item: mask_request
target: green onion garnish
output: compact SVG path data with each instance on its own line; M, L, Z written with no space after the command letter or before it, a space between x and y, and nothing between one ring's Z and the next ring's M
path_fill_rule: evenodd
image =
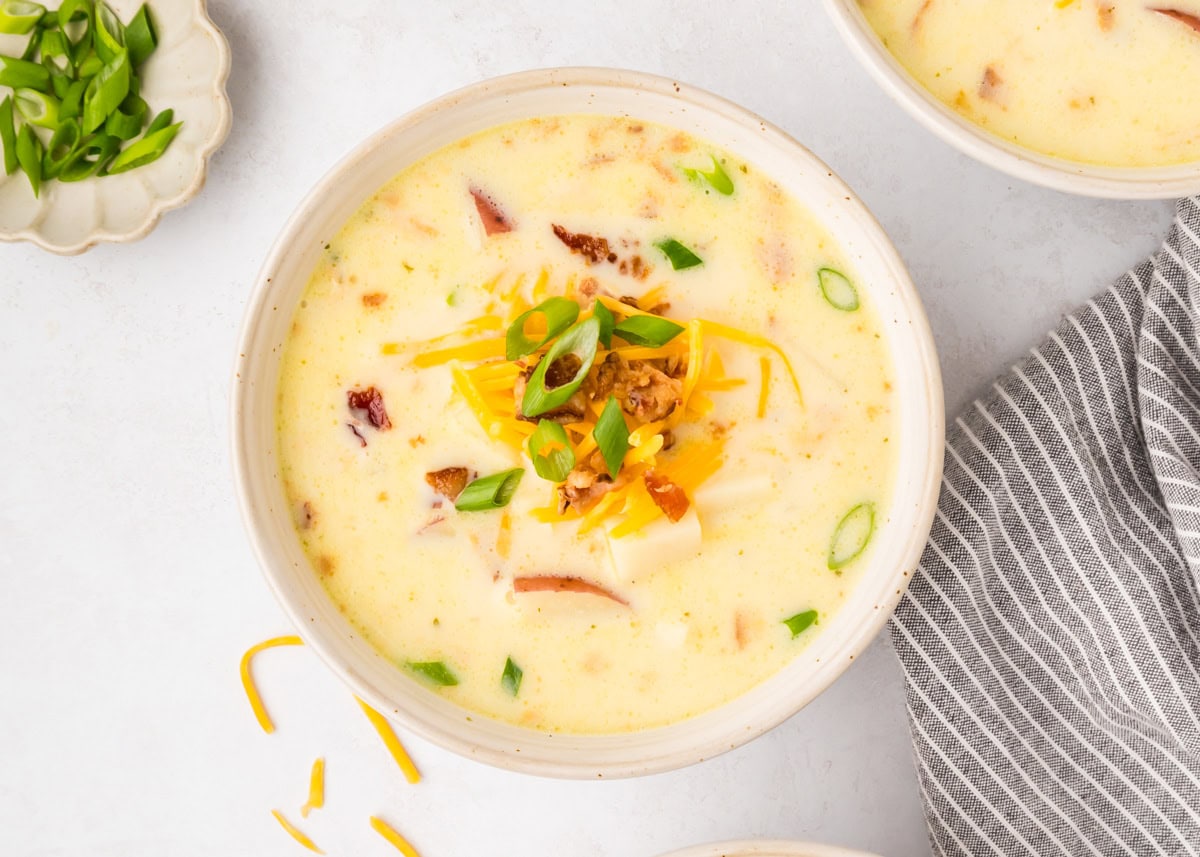
M16 145L16 152L19 165L28 177L35 196L39 197L42 177L42 159L43 153L42 144L29 125L23 125L18 135Z
M73 74L73 64L71 56L69 41L61 31L53 30L44 33L41 39L40 50L43 64L51 67L59 74Z
M518 317L509 327L506 336L506 358L511 361L519 359L532 353L568 328L578 318L579 306L575 301L560 297L552 297ZM533 315L541 315L545 320L547 332L539 341L533 341L524 335L525 324Z
M515 698L518 695L523 677L523 670L509 657L506 662L501 678L501 685L505 691Z
M146 165L158 159L164 152L182 127L182 123L177 123L152 132L148 129L142 139L120 152L107 168L107 174L112 175Z
M4 0L0 5L0 33L22 35L29 33L38 25L46 11L45 7L38 4L21 0Z
M574 467L576 458L565 429L558 423L547 420L540 420L537 428L528 441L527 446L535 471L539 477L556 483L562 482Z
M510 502L524 473L524 468L517 468L475 480L466 486L459 496L454 507L460 511L486 511L504 507Z
M89 52L83 59L77 68L77 74L82 79L87 79L89 83L104 67L104 62L93 52Z
M406 667L411 671L436 686L443 687L456 686L459 682L457 677L442 661L418 662L406 662Z
M661 250L671 263L674 270L678 271L701 265L704 263L695 253L675 239L667 239L653 245Z
M51 79L49 70L40 64L10 57L0 56L0 86L6 86L15 89L33 89L43 92L48 92L51 88Z
M147 6L143 5L136 14L125 30L125 43L131 59L135 67L140 67L155 50L157 46L157 34Z
M131 70L128 55L123 49L112 60L107 62L89 84L85 97L82 126L85 133L91 133L103 125L109 115L121 105L130 92Z
M872 537L875 521L875 508L873 503L866 502L853 507L842 519L837 526L831 539L827 562L829 569L839 571L859 556L864 550Z
M157 115L146 129L145 136L151 135L158 131L162 130L173 124L174 116L173 109L167 109Z
M65 29L68 23L86 19L90 24L93 18L93 5L92 0L64 0L57 11L58 27Z
M105 123L105 133L122 140L130 140L137 136L145 125L149 108L147 103L138 96L130 94L119 108L109 115Z
M623 415L621 407L615 397L610 395L600 416L593 430L593 435L605 461L610 476L615 478L620 470L628 447L629 430Z
M597 300L594 304L593 309L593 315L599 322L599 342L607 349L611 349L611 344L612 336L615 325L615 318L613 314L604 304Z
M27 123L41 127L53 129L59 125L59 116L60 104L58 100L41 92L29 89L18 89L14 91L15 105L21 116Z
M719 193L728 196L734 192L734 185L726 172L714 156L710 155L713 167L712 171L706 171L696 168L682 168L682 170L689 179L696 180L703 179Z
M95 4L93 35L93 46L101 60L107 63L112 63L121 53L125 52L125 27L109 6L102 0Z
M16 147L17 139L15 127L12 101L12 97L5 97L0 104L0 144L3 148L4 168L6 175L10 175L18 168L18 164Z
M560 407L579 389L593 364L598 344L599 320L594 316L570 327L554 344L540 362L526 385L521 407L524 417L533 417ZM573 354L582 362L574 376L568 383L552 388L546 388L545 381L547 371L559 359L569 354Z
M43 178L48 179L57 178L65 167L73 161L81 136L80 126L74 119L63 121L59 126L47 146L43 161Z
M80 181L98 175L111 160L119 149L120 141L106 135L93 135L83 139L71 158L58 177L59 181L68 182Z
M857 310L860 305L858 294L856 288L844 274L832 268L824 267L818 270L818 278L823 297L834 308L842 311L849 312Z
M662 347L684 331L685 327L666 319L655 316L638 315L628 317L614 327L615 335L633 345L655 348Z
M791 632L793 639L799 635L817 622L818 618L818 611L814 610L806 610L782 621L787 626Z

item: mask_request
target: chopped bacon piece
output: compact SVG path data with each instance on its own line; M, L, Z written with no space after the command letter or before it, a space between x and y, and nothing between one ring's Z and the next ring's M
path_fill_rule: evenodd
M365 448L368 444L365 438L354 423L346 423L347 426L354 435L359 440L361 447Z
M1200 34L1200 17L1178 10L1166 8L1151 8L1151 11L1158 13L1171 18L1189 27Z
M456 500L466 486L472 481L474 474L467 467L449 467L440 470L426 473L425 478L428 485L440 495L452 501Z
M382 292L371 292L362 295L361 300L364 306L373 308L381 305L387 300L387 294Z
M999 90L1003 83L1003 80L992 65L988 65L985 70L978 89L978 94L981 99L992 101L998 101Z
M1101 0L1097 4L1097 13L1098 25L1103 32L1108 32L1113 29L1115 21L1115 6L1110 3Z
M585 257L590 263L597 263L602 261L617 262L617 255L611 251L609 243L607 239L580 233L573 233L554 223L552 227L555 235L574 253L578 253Z
M624 606L629 606L629 602L606 588L577 577L549 575L545 576L514 577L513 583L514 593L543 592L565 592L594 595L606 598Z
M348 391L348 406L353 411L365 411L368 420L373 427L380 430L386 430L392 427L385 408L382 394L375 387L371 386L364 390L354 390Z
M669 479L652 468L646 471L643 478L650 497L654 502L673 523L679 521L688 510L690 502L684 490Z
M505 233L512 231L512 224L506 217L493 199L482 191L471 187L470 192L474 200L477 211L488 236Z
M682 382L666 369L682 374L682 364L668 365L666 361L622 360L617 354L611 353L584 385L592 400L606 400L610 394L614 395L626 413L645 422L660 420L671 414L682 399Z
M569 472L565 481L557 488L559 496L558 510L561 515L570 507L583 514L596 505L603 496L627 483L628 479L624 473L619 473L615 481L611 476L601 453L597 450L590 455L587 460L578 464Z

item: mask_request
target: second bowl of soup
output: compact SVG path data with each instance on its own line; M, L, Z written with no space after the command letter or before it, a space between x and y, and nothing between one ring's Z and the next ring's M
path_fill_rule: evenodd
M307 639L362 695L428 738L496 764L561 775L621 775L662 769L713 755L779 722L831 681L878 630L900 593L929 526L940 468L940 389L932 347L917 298L885 238L857 201L817 160L784 135L717 98L644 75L580 70L536 73L491 82L449 97L388 129L338 168L306 202L267 263L246 327L234 420L244 508L269 580Z

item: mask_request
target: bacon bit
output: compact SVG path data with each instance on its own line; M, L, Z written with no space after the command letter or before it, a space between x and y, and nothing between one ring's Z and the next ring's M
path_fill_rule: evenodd
M1103 2L1097 4L1097 16L1100 29L1104 32L1108 32L1113 29L1115 22L1115 6Z
M380 430L387 430L393 427L386 412L382 395L373 385L364 390L350 390L347 395L349 408L353 411L365 411L368 420L373 427Z
M428 485L440 495L452 501L456 500L476 474L465 467L450 467L436 471L425 473L425 479Z
M565 592L594 595L606 598L624 606L629 607L629 602L607 589L577 577L563 576L529 576L513 578L513 592L520 593L543 592Z
M382 292L363 293L361 300L364 306L373 308L382 305L387 299L387 294Z
M336 561L328 555L322 553L317 559L318 571L322 577L331 577L335 574L336 568Z
M593 299L600 289L598 280L593 277L586 277L579 283L578 290L578 294L589 300Z
M552 228L556 237L561 241L574 253L580 253L591 265L602 261L617 262L617 255L611 251L610 244L606 238L571 232L559 225L553 223Z
M511 223L505 216L495 201L488 195L476 188L471 188L470 192L474 200L477 211L488 236L511 232L513 227Z
M355 424L351 423L346 423L347 426L360 442L361 447L367 448L368 444L365 438L359 431Z
M746 620L741 610L735 611L735 637L739 650L743 650L748 641Z
M978 94L981 99L997 102L998 100L999 90L1003 83L1003 79L995 70L993 66L989 65L985 70L980 84L978 90Z
M672 151L679 153L689 152L692 147L690 140L684 133L677 133L669 139L668 144Z
M654 502L673 523L679 521L688 510L690 502L684 490L667 478L652 468L647 470L643 477L648 493Z
M1179 10L1164 8L1151 8L1150 11L1166 16L1186 25L1196 32L1200 34L1200 17Z

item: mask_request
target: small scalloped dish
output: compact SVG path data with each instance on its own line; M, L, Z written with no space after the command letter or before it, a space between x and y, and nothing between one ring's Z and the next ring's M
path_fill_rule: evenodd
M28 241L59 255L76 255L101 242L131 242L145 237L157 224L163 213L186 204L204 185L208 160L228 136L232 112L225 89L231 63L228 43L207 15L205 0L150 0L149 5L158 36L158 48L142 68L142 94L154 114L171 107L183 128L161 158L148 165L124 173L72 183L48 182L42 186L40 198L35 198L25 175L19 171L7 177L0 168L0 241ZM143 0L108 0L110 5L124 23L136 13ZM0 35L0 54L20 56L27 37ZM47 8L57 8L58 3L52 0Z

